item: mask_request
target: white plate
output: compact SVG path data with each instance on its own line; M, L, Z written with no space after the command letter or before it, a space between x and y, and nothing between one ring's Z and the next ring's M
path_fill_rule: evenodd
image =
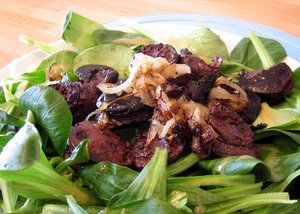
M225 17L199 14L162 14L160 15L152 15L137 17L133 17L134 20L144 25L154 32L159 32L159 34L168 35L172 36L172 37L187 33L198 27L200 22L214 31L219 34L227 46L229 51L238 43L240 39L246 36L251 31L255 31L257 35L275 39L282 44L285 48L289 57L287 57L286 61L293 70L300 67L300 39L272 28L257 24L240 20ZM0 70L0 78L2 79L9 76L29 71L39 64L39 63L47 54L37 49L14 60L7 66ZM125 26L119 20L104 24L107 28L124 28ZM54 46L63 49L73 49L73 48L61 40L51 44Z

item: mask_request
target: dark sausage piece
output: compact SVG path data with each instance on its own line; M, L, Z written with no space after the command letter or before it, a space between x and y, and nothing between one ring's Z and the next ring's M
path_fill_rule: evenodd
M159 139L158 137L154 138L146 147L146 138L147 140L146 134L139 137L133 146L132 152L134 160L134 166L138 169L142 169L151 159L154 154L156 147L167 148L169 152L168 155L168 164L173 163L189 151L189 144L191 140L191 134L187 124L176 124L172 130L173 134L171 139Z
M208 96L210 91L219 75L219 73L211 73L213 74L209 74L201 78L198 82L196 86L193 90L192 96L191 99L196 102L202 103L203 104L207 104L207 96Z
M162 91L166 93L168 97L172 98L176 98L182 95L184 91L184 88L179 86L178 85L168 81L166 81L161 85Z
M241 115L244 120L245 121L249 124L250 124L255 121L255 120L259 114L261 110L261 100L259 96L254 93L254 92L249 89L244 89L247 95L248 101L247 107L241 112Z
M250 155L258 158L258 151L253 142L253 133L249 125L245 122L243 120L240 116L229 107L220 105L215 105L210 109L209 118L209 122L216 132L218 132L220 135L219 139L213 144L213 152L219 156L242 155Z
M94 111L96 108L96 102L99 95L97 89L86 84L82 84L81 82L69 82L65 83L60 83L49 86L55 89L62 94L69 106L73 116L73 123L75 123L84 120L90 112Z
M91 84L96 86L98 84L102 82L107 83L114 83L118 80L118 76L119 76L118 72L114 70L114 69L107 66L101 65L85 65L83 66L78 68L76 72L80 81L86 83Z
M88 121L84 121L79 123L73 127L70 136L68 146L71 153L74 149L82 140L86 139L90 140L88 147L90 155L91 160L94 162L108 161L114 163L125 166L129 166L132 162L132 158L130 150L130 142L123 142L116 134L111 131L107 129L101 130L92 122Z
M167 61L171 64L177 63L179 59L179 56L175 48L172 46L168 44L164 44L161 43L157 44L153 44L147 45L141 48L138 52L138 53L142 53L144 54L155 58L159 57L166 58Z
M74 124L83 120L93 111L96 109L96 103L101 91L97 88L97 84L101 82L106 82L115 83L118 78L118 72L106 66L98 65L88 65L78 68L77 72L80 81L76 82L60 83L49 86L60 92L64 97L68 104L73 115L73 122Z
M239 146L226 143L220 141L216 141L213 145L212 150L216 155L223 157L230 156L234 156L249 155L256 158L259 158L259 152L256 146L255 145L245 146Z
M222 63L222 58L215 58L212 65L207 64L205 61L198 57L194 55L187 49L182 49L180 52L180 63L182 63L188 65L191 69L192 75L194 80L199 80L203 77L209 74L215 73L219 73L220 68Z
M214 128L214 130L220 134L228 143L239 146L247 146L252 145L253 137L253 133L249 125L245 122L244 121L239 114L234 111L229 107L221 105L215 105L210 109L208 121L210 125Z
M118 126L123 125L129 124L130 123L146 121L151 118L151 117L153 113L153 108L142 103L141 98L139 97L134 96L130 96L126 97L126 94L124 94L119 97L117 95L113 94L112 95L106 94L103 93L99 98L97 102L97 105L99 109L103 104L105 102L109 104L104 110L108 115L112 122ZM120 98L123 96L125 96L125 98Z
M250 72L240 71L238 78L238 84L243 88L248 88L259 95L262 99L262 101L266 101L271 104L277 104L283 99L284 95L292 89L292 72L289 66L285 63L280 63L266 70Z
M169 78L161 85L162 89L167 95L168 97L172 98L176 98L182 95L185 91L188 85L191 81L191 74L184 74L173 78Z

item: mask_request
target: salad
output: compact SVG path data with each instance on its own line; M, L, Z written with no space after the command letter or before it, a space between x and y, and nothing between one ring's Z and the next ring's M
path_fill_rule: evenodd
M180 37L165 37L127 18L120 19L133 30L131 32L109 29L71 10L65 17L62 30L62 39L73 46L74 50L62 50L23 35L20 41L40 48L49 54L34 69L3 79L0 92L0 150L0 170L1 208L4 213L280 213L298 213L300 209L298 176L300 172L300 109L299 103L300 95L300 69L292 70L284 61L287 55L282 45L273 39L258 37L253 31L239 42L229 54L225 44L217 34L205 26L200 26L194 31Z

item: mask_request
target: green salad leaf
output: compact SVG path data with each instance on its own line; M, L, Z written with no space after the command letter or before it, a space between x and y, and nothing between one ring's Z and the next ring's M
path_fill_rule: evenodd
M62 28L62 37L64 41L79 49L84 50L84 49L92 47L98 44L93 35L93 33L97 30L102 29L105 27L101 25L75 12L71 11L69 11L65 16Z
M128 167L120 166L116 164L108 162L101 162L99 163L82 167L78 172L80 177L88 187L96 193L97 197L107 202L115 195L127 189L128 187L138 175L138 172L134 171Z
M41 62L37 68L37 70L42 70L45 72L46 80L60 80L66 72L71 71L72 71L73 62L74 58L79 54L77 52L66 50L61 50L63 51L58 51L53 53L49 55L41 61Z
M229 58L228 51L226 46L222 39L214 32L212 31L208 28L204 26L201 27L190 34L182 37L180 38L171 38L167 39L166 43L170 44L175 47L177 51L179 51L184 48L186 48L190 50L194 55L198 56L206 61L210 63L213 58L217 56L219 56L226 60L230 59Z
M73 63L73 71L75 71L80 67L86 65L96 64L97 65L103 65L111 67L119 72L119 77L125 79L123 78L128 77L128 68L132 57L134 53L131 49L122 45L114 44L104 44L102 45L98 45L94 47L87 49L76 56Z
M127 45L125 46L142 45L147 45L153 42L152 40L139 33L126 32L117 30L101 29L94 31L93 35L98 44L114 44L112 43Z
M272 143L266 144L259 144L257 145L259 149L261 158L269 167L271 174L270 180L274 182L280 181L284 179L300 167L300 148L292 139L285 136L278 136Z
M231 61L242 64L253 69L260 69L264 68L260 59L259 55L250 39L251 38L244 38L235 46L230 55L230 61ZM259 37L260 40L266 49L269 55L271 56L275 63L277 63L281 62L285 57L286 59L287 54L283 46L278 42L272 39L265 38L261 37Z
M61 156L64 152L68 137L71 130L72 122L72 113L71 113L68 105L61 94L54 89L44 86L33 86L25 91L21 96L19 101L20 103L20 107L25 113L29 110L33 112L37 122L47 134L50 138L52 142L56 152Z
M268 166L262 161L251 156L245 156L231 156L222 158L218 158L210 160L203 160L199 161L199 165L206 170L212 173L212 174L231 175L239 175L253 173L256 175L256 180L262 181L266 181L270 176L270 170Z

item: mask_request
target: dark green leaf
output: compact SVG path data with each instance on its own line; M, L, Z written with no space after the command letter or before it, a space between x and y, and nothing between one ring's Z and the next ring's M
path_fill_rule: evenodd
M13 135L4 135L0 136L0 151L1 153L4 147L13 137Z
M138 172L136 172L127 167L117 165L117 164L106 162L102 162L88 166L82 167L79 171L79 175L87 186L96 193L97 197L104 200L108 202L112 196L121 192L128 188L128 187L134 180L138 176Z
M152 41L148 38L142 35L143 34L127 32L116 30L103 29L99 29L94 32L93 35L98 44L109 44L113 43L122 44L127 46L138 45L147 45L151 43Z
M243 38L235 47L232 51L230 57L230 61L236 62L244 65L251 68L256 69L262 69L263 67L259 57L250 39L248 38ZM265 38L261 37L259 37L263 44L274 61L277 63L281 62L287 55L287 54L283 46L278 42L272 39Z
M88 162L90 159L90 157L88 147L89 140L84 140L78 145L77 145L68 158L61 162L59 164L55 169L56 172L59 173L68 166L76 164Z
M72 124L72 115L68 105L61 94L55 90L49 87L43 86L33 86L25 91L21 96L19 100L20 104L20 108L25 112L31 110L35 117L37 122L47 134L50 138L56 151L59 155L63 154L71 128Z
M97 42L93 36L93 33L97 30L102 29L105 27L75 12L71 11L69 11L66 15L64 19L64 22L62 28L62 36L63 40L71 45L80 49L84 49L97 45Z
M75 56L73 67L73 71L75 71L80 67L86 65L94 64L99 65L103 65L108 66L113 68L119 72L120 78L123 78L128 77L128 70L131 59L134 53L131 49L122 45L114 44L102 44L104 45L99 45L88 49L82 52L76 57Z
M270 176L270 170L266 164L260 160L257 159L250 156L228 156L230 157L218 158L210 160L201 160L199 163L200 166L213 174L230 175L243 175L251 173L254 173L256 176L256 180L262 181L266 181Z

